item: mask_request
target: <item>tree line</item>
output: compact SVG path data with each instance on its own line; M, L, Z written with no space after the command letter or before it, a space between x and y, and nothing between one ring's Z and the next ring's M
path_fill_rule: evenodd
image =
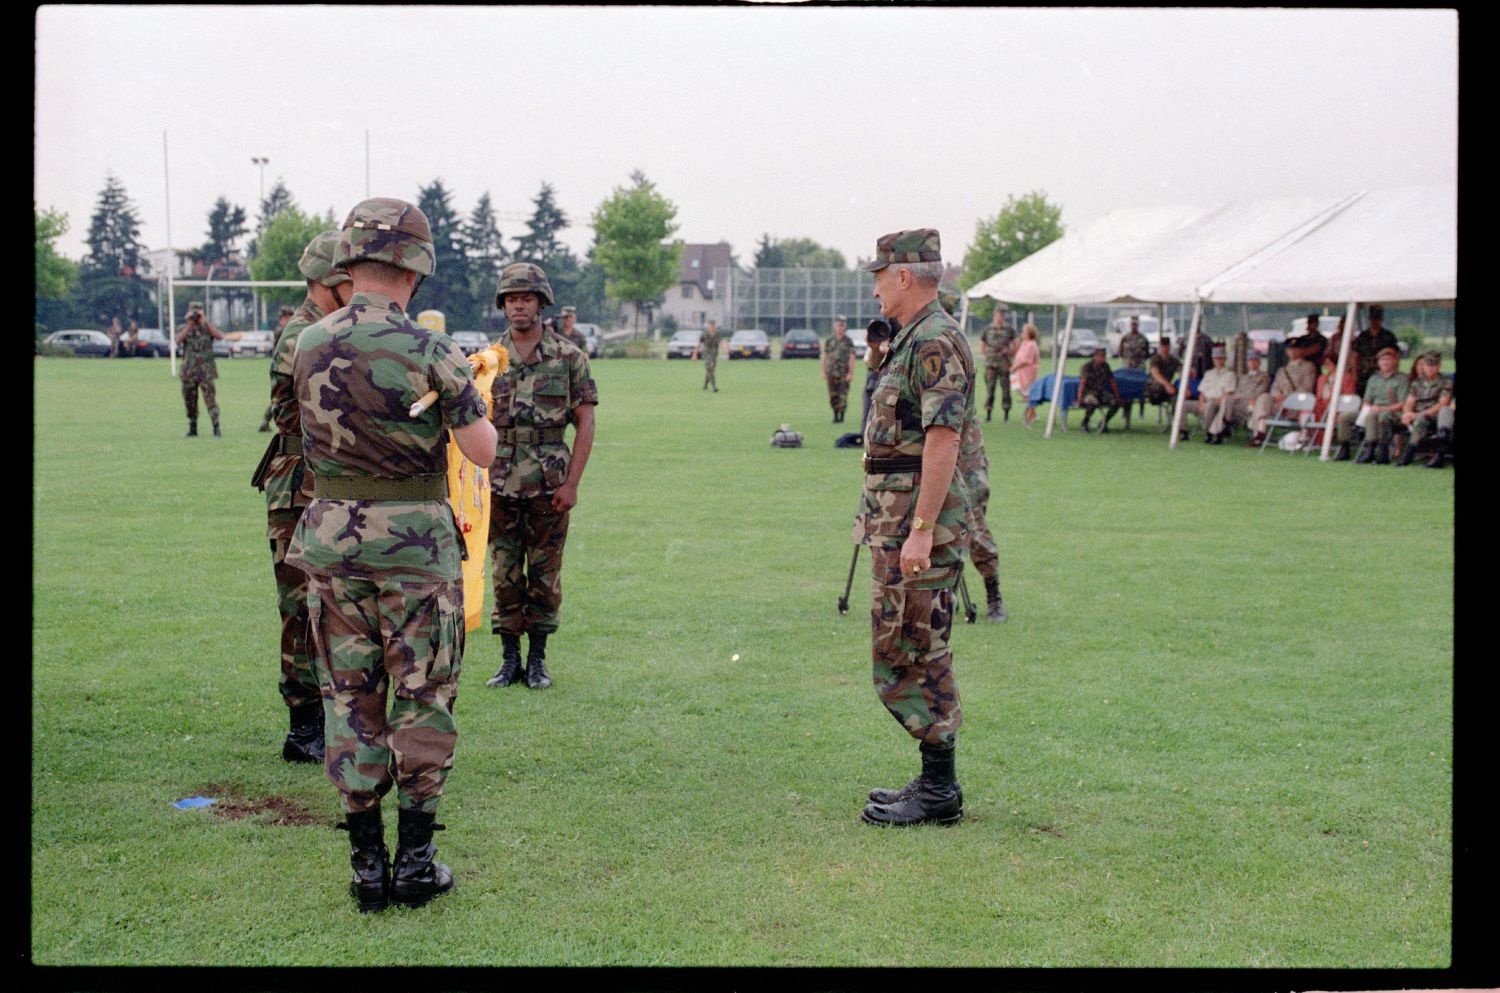
M449 329L500 330L505 320L493 303L500 270L513 261L533 262L545 268L559 305L575 305L580 321L611 326L622 303L633 303L638 321L679 279L683 243L675 239L677 207L638 169L599 204L589 218L593 237L584 258L578 258L558 237L572 223L558 205L555 187L543 181L522 233L506 241L488 190L464 216L440 177L419 188L414 200L431 224L437 258L436 273L423 282L413 308L443 310ZM56 253L55 241L69 230L67 216L34 204L36 240L36 335L65 326L106 326L113 317L148 324L155 322L154 282L142 277L145 249L140 239L141 220L121 181L108 174L91 217L85 257L77 263ZM300 280L297 263L308 241L318 233L339 224L331 208L322 214L303 210L280 177L260 203L253 235L245 209L219 196L208 213L204 243L187 253L193 262L233 279L241 266L256 280ZM996 215L979 221L965 257L959 287L964 290L1062 236L1061 209L1038 191L1008 199ZM753 265L758 268L846 268L843 254L807 238L776 239L766 232L757 244ZM300 302L302 290L273 288L262 292L270 305ZM990 301L975 301L974 314L988 317ZM251 234L242 258L237 246Z

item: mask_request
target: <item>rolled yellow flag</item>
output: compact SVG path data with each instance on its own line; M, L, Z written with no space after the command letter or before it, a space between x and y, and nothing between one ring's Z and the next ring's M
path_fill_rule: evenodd
M447 461L449 497L468 555L462 566L464 597L465 631L477 630L482 624L490 510L490 492L488 472L465 458L450 435ZM475 384L488 414L494 378L509 367L509 355L502 346L493 345L470 356L469 361L475 377ZM428 406L437 398L434 392L422 397Z

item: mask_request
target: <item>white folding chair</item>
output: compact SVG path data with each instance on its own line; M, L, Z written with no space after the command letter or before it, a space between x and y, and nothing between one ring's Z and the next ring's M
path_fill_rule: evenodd
M1316 398L1312 392L1298 391L1285 397L1278 412L1266 421L1266 435L1259 450L1263 453L1273 437L1277 428L1301 430L1302 422L1296 415L1309 412L1315 408Z
M1339 398L1334 421L1336 429L1339 418L1346 413L1357 414L1362 405L1362 398L1357 394L1342 394ZM1310 443L1305 448L1305 454L1309 455L1316 449L1321 449L1324 425L1320 420L1317 424Z

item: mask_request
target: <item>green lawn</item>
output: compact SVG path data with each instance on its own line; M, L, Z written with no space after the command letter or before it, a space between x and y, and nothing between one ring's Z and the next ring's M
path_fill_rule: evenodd
M275 607L262 497L247 482L267 438L255 431L268 392L265 360L220 361L224 438L187 438L179 390L164 361L35 360L30 958L44 965L517 965L1441 968L1451 963L1454 470L1363 466L1191 441L1170 452L1153 413L1105 437L986 423L1008 624L958 625L953 636L965 718L957 762L968 816L954 829L875 830L856 820L869 787L904 783L917 770L916 746L878 704L868 675L868 556L861 556L849 615L836 612L850 560L849 526L859 487L858 451L837 449L824 395L815 362L720 362L718 394L704 394L697 362L596 360L599 432L568 543L563 628L550 642L552 690L486 689L500 646L483 630L471 636L457 712L461 735L436 838L459 888L423 909L359 916L347 894L347 835L334 831L336 795L321 771L282 763ZM251 816L174 809L172 801L202 792ZM800 451L768 447L782 421L807 435Z

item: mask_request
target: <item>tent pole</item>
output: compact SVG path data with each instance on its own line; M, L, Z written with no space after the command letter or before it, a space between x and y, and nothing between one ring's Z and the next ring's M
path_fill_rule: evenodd
M1177 448L1191 374L1191 358L1195 353L1196 341L1199 333L1202 313L1202 300L1195 303L1186 348L1184 355L1190 360L1184 362L1180 388L1177 393L1169 444L1169 450Z
M1050 405L1044 437L1050 438L1057 413L1063 402L1063 384L1065 356L1074 321L1076 304L1069 304L1066 323L1060 345L1056 343L1057 357L1052 400ZM1056 313L1054 306L1054 322Z
M1329 461L1338 407L1342 394L1342 384L1353 335L1351 331L1354 327L1357 314L1358 301L1349 301L1344 320L1344 330L1340 337L1340 348L1324 427L1320 461Z
M170 362L169 370L174 379L177 375L177 352L175 338L176 325L172 323L175 319L175 301L174 280L175 274L169 271L167 282L167 306L168 310L166 324L163 330L168 337ZM172 260L175 265L176 259L174 250Z
M966 338L968 334L967 322L969 309L969 298L966 293L962 297L960 311L959 320L960 328Z

